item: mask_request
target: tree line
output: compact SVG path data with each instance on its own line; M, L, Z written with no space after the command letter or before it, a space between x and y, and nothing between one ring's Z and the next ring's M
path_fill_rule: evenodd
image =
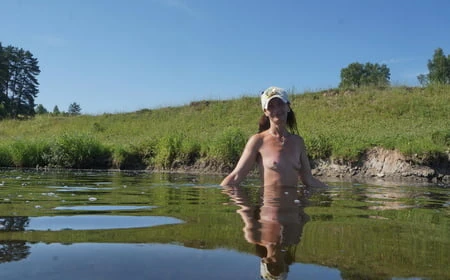
M390 85L390 69L384 64L373 64L369 62L362 64L358 62L355 62L342 69L340 74L341 80L339 87L341 88L348 89L364 87L385 87ZM433 57L429 60L427 65L429 73L425 74L421 74L417 76L420 85L425 86L432 84L450 84L450 54L446 57L442 49L439 48L435 50Z
M30 51L12 46L3 47L0 41L0 119L9 118L23 118L32 117L36 114L46 114L50 113L42 104L35 105L35 99L39 92L39 83L37 77L40 73L38 61ZM353 62L346 67L341 69L339 88L348 89L353 89L363 87L385 87L390 86L390 70L386 64ZM429 60L427 66L430 73L417 75L417 79L422 86L426 86L432 84L450 84L450 55L446 56L441 48L435 50L433 57ZM77 115L81 114L81 107L78 103L74 102L69 105L68 112L61 112L56 105L50 114L57 115Z
M39 91L39 84L37 76L41 73L38 63L38 59L34 57L30 51L12 46L3 47L0 41L0 119L10 118L15 119L32 117L36 114L49 113L42 104L35 105L35 99L38 95ZM81 113L81 106L75 102L69 104L68 112L61 112L56 105L52 114L57 115L61 114L68 115L77 115Z
M36 114L40 115L45 114L50 114L56 116L62 115L65 116L69 116L80 115L82 110L80 104L74 102L69 105L68 110L67 112L63 111L60 111L59 106L55 105L52 112L50 112L41 104L37 105L35 110Z
M0 118L14 118L34 116L35 112L35 99L39 92L38 87L39 85L37 77L40 72L37 58L34 57L32 53L21 48L11 46L3 47L0 42Z

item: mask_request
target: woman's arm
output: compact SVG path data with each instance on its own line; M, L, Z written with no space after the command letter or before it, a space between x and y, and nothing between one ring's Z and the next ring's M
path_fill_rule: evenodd
M220 186L236 186L240 184L254 166L258 153L259 147L262 141L258 135L253 135L248 141L240 158L236 166L232 172L221 182Z

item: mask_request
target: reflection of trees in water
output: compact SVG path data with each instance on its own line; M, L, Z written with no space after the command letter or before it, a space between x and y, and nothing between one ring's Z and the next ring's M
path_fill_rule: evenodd
M11 216L1 217L0 215L0 231L24 231L26 226L28 226L29 222L29 217L23 216Z
M30 248L25 241L0 241L0 263L8 262L17 261L27 258L30 253Z
M25 241L11 241L0 241L0 263L8 262L17 261L24 259L30 254L30 248ZM29 217L24 216L20 216L16 217L7 216L5 217L0 217L0 232L7 231L5 232L14 231L24 231L29 223Z

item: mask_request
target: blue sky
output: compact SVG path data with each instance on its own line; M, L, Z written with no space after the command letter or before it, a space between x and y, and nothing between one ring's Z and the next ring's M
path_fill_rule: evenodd
M81 105L82 113L93 114L129 112L141 109L184 105L190 102L207 99L224 100L256 94L272 85L303 92L337 87L340 81L340 70L354 62L384 63L391 69L391 84L417 86L417 74L428 73L427 62L433 55L435 49L441 47L446 55L450 54L450 1L444 0L184 0L2 0L1 4L0 29L0 41L3 46L11 45L28 50L38 58L41 73L38 77L40 92L35 101L51 111L55 105L65 112L73 101Z

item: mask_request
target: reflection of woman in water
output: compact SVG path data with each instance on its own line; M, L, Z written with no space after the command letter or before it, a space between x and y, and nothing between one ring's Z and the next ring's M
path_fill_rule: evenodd
M289 270L289 265L293 263L295 259L295 249L300 240L304 225L308 220L308 216L303 212L305 200L303 195L298 187L287 187L267 186L258 190L260 193L259 197L260 205L252 205L246 188L225 187L224 190L240 208L237 212L240 214L245 224L243 229L246 240L256 246L256 253L261 257L260 270L262 279L285 279Z
M312 176L310 164L306 152L306 148L303 139L298 135L297 131L295 115L291 109L286 91L280 88L274 87L270 87L261 93L261 103L264 114L261 118L259 128L259 133L254 135L248 140L240 159L234 169L221 183L222 186L238 186L257 162L260 175L264 185L285 185L294 186L298 184L299 178L305 186L321 187L326 185Z

